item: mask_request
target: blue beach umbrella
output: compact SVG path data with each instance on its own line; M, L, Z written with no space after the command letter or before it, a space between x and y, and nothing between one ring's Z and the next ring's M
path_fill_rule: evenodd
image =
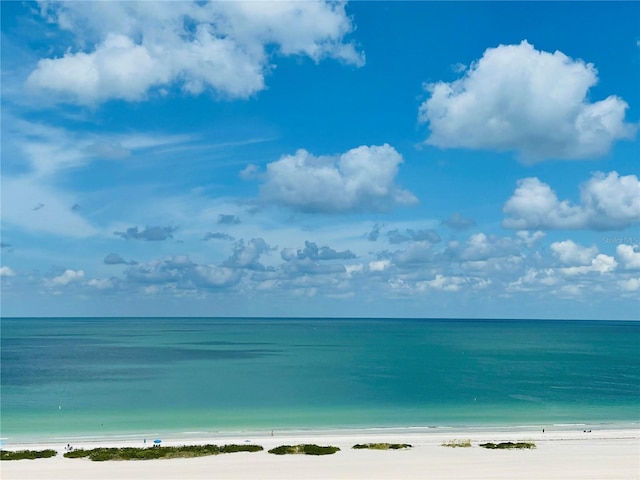
M155 439L154 442L154 444L159 444L161 443L161 439Z

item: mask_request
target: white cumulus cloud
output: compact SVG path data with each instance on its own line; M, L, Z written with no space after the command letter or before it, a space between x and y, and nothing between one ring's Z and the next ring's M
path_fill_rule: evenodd
M622 263L625 269L633 270L640 269L640 247L637 245L634 246L630 245L622 244L617 246L616 253L619 259Z
M133 101L143 100L151 90L178 85L185 92L196 95L208 89L228 98L245 98L265 88L265 76L271 69L270 54L307 56L316 62L328 57L359 66L364 63L364 56L343 38L354 29L343 3L320 1L298 2L202 2L192 1L168 2L53 2L42 5L42 10L48 21L73 34L76 42L62 57L41 59L26 81L32 91L53 93L65 101L91 105L114 99Z
M5 266L1 266L0 269L0 277L11 277L15 276L15 272L9 267Z
M417 203L416 197L411 193L396 186L394 182L399 166L403 161L402 156L391 146L385 144L381 146L360 146L337 156L316 157L305 150L299 150L293 155L287 155L267 165L261 188L261 196L263 200L306 212L331 212L384 211L396 205L409 205Z
M373 261L369 262L368 268L370 272L381 272L390 267L391 263L389 260L376 260L378 261Z
M597 71L593 64L571 58L559 51L552 53L537 50L525 40L517 45L503 45L487 49L481 58L469 67L462 78L452 82L436 82L425 86L431 96L419 108L419 121L429 124L431 133L426 142L434 146L517 152L521 159L528 162L554 158L567 159L591 158L606 154L615 140L634 138L637 127L624 121L627 102L613 95L592 104L588 97L589 89L597 83Z
M609 273L615 270L617 263L614 257L602 254L598 254L595 258L592 259L589 265L574 266L561 268L557 271L569 276L582 275L592 272L596 272L600 274L604 274Z
M107 278L99 279L95 279L95 278L86 282L88 286L92 287L98 290L107 290L113 288L114 284L112 280Z
M455 276L447 277L440 274L437 274L435 278L432 280L417 282L416 287L418 290L431 289L440 290L450 292L455 292L459 291L461 287L465 282L464 278Z
M629 292L635 292L640 291L640 278L631 278L626 280L621 280L617 282L619 287L623 290Z
M525 245L530 248L535 245L544 238L546 234L541 231L536 231L532 233L526 230L516 231L516 235L519 241Z
M53 287L64 286L68 285L71 283L79 281L84 278L84 271L82 270L75 271L70 269L66 269L62 274L52 278L48 281L48 285Z
M503 227L517 229L584 229L607 230L622 229L640 222L640 181L636 175L621 176L615 171L608 173L596 172L591 179L581 186L580 205L575 205L567 200L560 201L550 186L535 177L521 179L514 193L504 205L503 211L507 217L503 221Z
M593 246L589 248L581 246L570 240L566 240L559 242L555 242L550 245L551 250L555 256L557 256L562 263L566 265L578 266L581 265L590 265L592 260L594 259L598 252L597 247Z

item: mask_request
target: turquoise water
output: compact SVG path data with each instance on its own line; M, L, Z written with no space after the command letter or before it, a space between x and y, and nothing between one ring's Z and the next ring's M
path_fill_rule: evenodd
M426 320L220 319L185 318L161 319L3 319L1 324L1 436L6 439L112 435L284 429L428 426L499 426L616 423L640 422L640 322Z

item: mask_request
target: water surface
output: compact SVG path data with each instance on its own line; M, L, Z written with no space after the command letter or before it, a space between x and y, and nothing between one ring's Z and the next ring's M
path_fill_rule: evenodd
M629 322L488 320L206 319L200 318L4 319L1 324L1 434L4 439L143 434L150 432L206 432L273 429L394 427L411 426L498 426L640 422L640 323Z

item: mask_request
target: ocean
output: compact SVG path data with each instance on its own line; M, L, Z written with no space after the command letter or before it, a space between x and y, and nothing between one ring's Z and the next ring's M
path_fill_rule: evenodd
M119 436L188 435L274 430L396 428L553 427L559 425L640 425L640 322L590 321L363 319L191 318L7 318L1 319L1 411L0 436L4 442Z

